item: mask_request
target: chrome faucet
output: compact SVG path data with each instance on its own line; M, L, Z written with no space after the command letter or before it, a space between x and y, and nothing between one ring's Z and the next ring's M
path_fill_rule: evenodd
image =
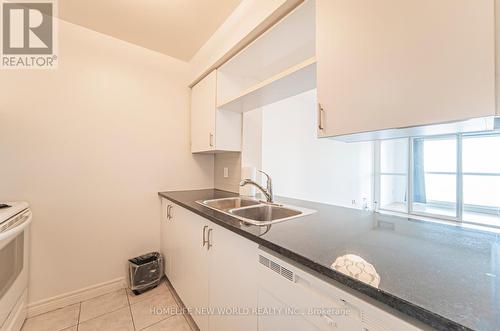
M267 179L267 188L265 189L260 185L256 182L250 179L245 179L240 182L240 186L244 186L248 184L254 186L261 191L264 196L266 197L266 201L269 203L273 203L273 198L272 181L271 177L266 173L262 171L259 170L259 172L265 175Z

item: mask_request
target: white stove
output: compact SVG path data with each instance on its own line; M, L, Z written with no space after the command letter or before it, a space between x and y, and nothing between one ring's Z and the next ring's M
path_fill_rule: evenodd
M24 202L0 202L0 225L17 214L25 210L29 207L28 203ZM2 205L6 205L10 207L3 207L2 209Z
M32 214L27 202L5 202L0 205L0 331L16 331L20 330L26 316L28 289L28 276L30 233L30 226L32 219ZM8 207L2 206L2 204L8 205Z

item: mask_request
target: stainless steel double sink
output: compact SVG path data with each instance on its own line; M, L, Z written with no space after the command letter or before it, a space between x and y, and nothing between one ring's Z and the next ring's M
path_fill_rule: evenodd
M316 211L299 207L277 204L279 203L269 203L245 197L232 197L228 198L207 200L200 200L195 202L207 207L235 217L244 222L255 225L268 225L308 215L313 213Z

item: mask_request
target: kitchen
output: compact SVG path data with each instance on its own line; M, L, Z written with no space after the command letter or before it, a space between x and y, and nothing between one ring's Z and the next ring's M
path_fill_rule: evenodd
M1 169L0 208L0 330L498 330L500 326L499 266L500 190L500 113L498 105L498 15L495 0L395 1L294 0L152 1L115 1L45 0L33 7L19 1L2 1L3 14L11 24L22 10L51 23L51 52L52 66L43 60L39 68L1 67L0 72L0 159ZM128 260L154 251L164 263L160 285L139 295L133 292ZM43 44L47 34L30 23L28 40L13 33L3 35L3 58L23 57L22 52L5 46L36 40ZM15 27L4 19L4 32Z

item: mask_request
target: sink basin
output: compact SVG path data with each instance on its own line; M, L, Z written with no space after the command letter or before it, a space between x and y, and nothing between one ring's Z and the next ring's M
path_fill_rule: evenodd
M292 218L297 217L303 214L303 212L285 207L281 206L272 205L264 204L260 205L246 208L236 209L229 210L229 213L233 215L238 216L245 219L245 221L254 221L249 223L260 224L271 224L277 221L281 221Z
M254 199L243 197L229 197L231 198L226 198L206 200L201 200L195 201L199 204L234 217L246 223L262 226L284 221L315 213L316 211L304 208L277 204L272 204L259 201Z
M253 199L238 197L231 198L226 198L209 200L205 200L200 203L207 206L218 210L227 211L231 209L246 207L251 206L258 205L261 203L258 201Z

